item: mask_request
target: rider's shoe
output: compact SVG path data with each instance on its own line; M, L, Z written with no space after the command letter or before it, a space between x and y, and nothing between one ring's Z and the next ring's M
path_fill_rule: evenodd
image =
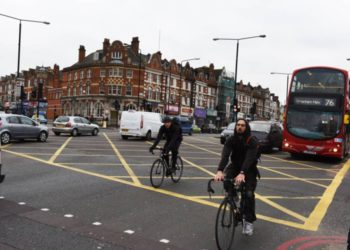
M248 222L244 220L243 223L243 227L242 234L246 235L251 236L253 235L254 227L253 228L253 223Z

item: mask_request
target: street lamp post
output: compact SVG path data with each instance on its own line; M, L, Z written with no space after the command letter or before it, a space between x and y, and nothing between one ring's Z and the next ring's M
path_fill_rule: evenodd
M265 35L258 35L260 36L255 36L239 38L213 38L214 41L223 40L237 41L236 52L236 56L235 73L235 78L234 80L235 82L233 90L233 100L237 99L236 98L236 91L237 77L238 61L239 43L240 40L244 40L256 38L264 38L267 36ZM233 115L234 113L233 120L236 121L237 112L235 111L234 110Z
M20 61L21 43L21 38L22 22L43 23L41 24L44 24L49 25L50 23L46 21L31 20L27 19L23 19L15 17L0 13L0 16L2 16L19 21L19 32L18 49L17 68L17 78L19 78L20 72ZM22 87L21 85L21 91L20 95L21 99L21 112L23 112L23 101L24 93L22 93L22 91L24 92L24 86Z
M288 73L274 72L269 73L271 74L282 75L286 75L287 77L286 93L285 103L287 104L288 95L289 87L289 77L291 74L292 73Z
M180 68L180 86L179 91L180 89L179 96L179 102L178 107L179 111L179 115L181 115L181 111L182 99L182 72L183 68L182 66L183 62L187 62L196 60L200 60L200 58L189 58L191 59L186 59L181 61Z

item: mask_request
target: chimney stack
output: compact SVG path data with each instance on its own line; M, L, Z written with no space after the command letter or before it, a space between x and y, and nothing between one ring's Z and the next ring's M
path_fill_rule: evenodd
M78 60L79 63L83 61L85 57L85 53L86 51L84 46L82 45L80 45L79 52L79 62Z
M136 54L140 53L139 52L139 41L138 37L134 37L132 38L131 47L132 51Z
M103 55L107 55L106 54L109 48L110 44L110 43L109 39L105 38L103 44Z

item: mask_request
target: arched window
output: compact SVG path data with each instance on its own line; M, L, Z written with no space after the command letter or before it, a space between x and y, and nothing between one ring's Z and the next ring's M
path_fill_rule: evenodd
M74 82L73 92L73 96L76 96L77 94L77 90L76 85Z
M126 85L126 96L132 96L132 86L130 83Z
M89 95L90 95L90 82L87 82L86 87L86 94Z
M153 91L152 87L149 87L148 90L148 99L153 99Z
M82 82L79 86L79 95L83 95L83 87Z
M67 89L67 96L70 96L71 94L71 88L68 84Z
M103 104L99 102L97 104L96 102L95 108L96 112L96 116L98 117L102 117L104 115L104 111Z

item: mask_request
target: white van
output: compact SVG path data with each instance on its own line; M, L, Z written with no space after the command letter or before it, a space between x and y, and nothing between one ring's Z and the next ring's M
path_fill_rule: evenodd
M133 110L128 111L123 111L121 116L120 127L120 132L123 139L128 139L128 137L139 137L144 138L148 140L152 138L157 138L160 127L164 124L162 122L160 113L148 112L137 111Z

